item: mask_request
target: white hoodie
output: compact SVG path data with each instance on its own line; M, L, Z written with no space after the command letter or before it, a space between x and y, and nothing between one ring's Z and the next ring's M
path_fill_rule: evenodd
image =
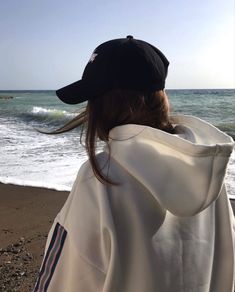
M104 173L120 185L103 185L95 178L88 161L81 167L69 197L55 220L48 237L45 256L35 291L66 292L233 292L234 268L233 213L226 192L224 181L228 160L234 146L232 138L211 125L197 118L186 116L172 116L177 134L172 135L157 129L139 125L126 125L117 127L111 130L110 135L111 158L109 164L107 149L97 156Z

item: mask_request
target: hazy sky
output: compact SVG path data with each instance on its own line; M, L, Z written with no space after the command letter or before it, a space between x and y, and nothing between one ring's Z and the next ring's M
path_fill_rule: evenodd
M136 38L145 40L160 48L170 61L169 74L166 84L167 88L235 88L235 13L234 0L145 0L118 0L114 1L110 0L0 0L0 90L7 89L55 89L80 79L84 68L93 50L101 43L110 39L124 37L130 34Z

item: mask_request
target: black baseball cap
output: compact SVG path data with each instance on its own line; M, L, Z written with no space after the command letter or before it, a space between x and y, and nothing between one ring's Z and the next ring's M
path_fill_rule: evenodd
M105 42L98 46L94 51L83 72L82 79L64 87L56 91L57 96L64 102L68 104L76 104L99 97L110 91L118 89L128 90L151 91L160 90L164 89L169 62L161 51L152 45L144 41L135 39L131 36L127 36L126 38L116 39Z

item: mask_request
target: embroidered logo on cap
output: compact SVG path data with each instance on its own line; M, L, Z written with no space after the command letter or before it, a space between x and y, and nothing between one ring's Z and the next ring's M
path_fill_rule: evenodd
M92 63L94 61L98 54L94 53L93 53L90 58L89 63Z

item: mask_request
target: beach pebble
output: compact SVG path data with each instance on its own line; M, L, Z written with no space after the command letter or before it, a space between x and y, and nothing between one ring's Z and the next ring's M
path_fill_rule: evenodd
M0 291L9 292L20 291L25 292L29 292L33 290L30 287L34 286L36 279L38 275L39 267L34 267L35 264L33 260L34 258L31 252L27 248L27 243L35 240L35 238L27 238L21 237L21 238L9 245L5 247L0 249L1 262L0 263ZM38 241L42 239L39 237Z

